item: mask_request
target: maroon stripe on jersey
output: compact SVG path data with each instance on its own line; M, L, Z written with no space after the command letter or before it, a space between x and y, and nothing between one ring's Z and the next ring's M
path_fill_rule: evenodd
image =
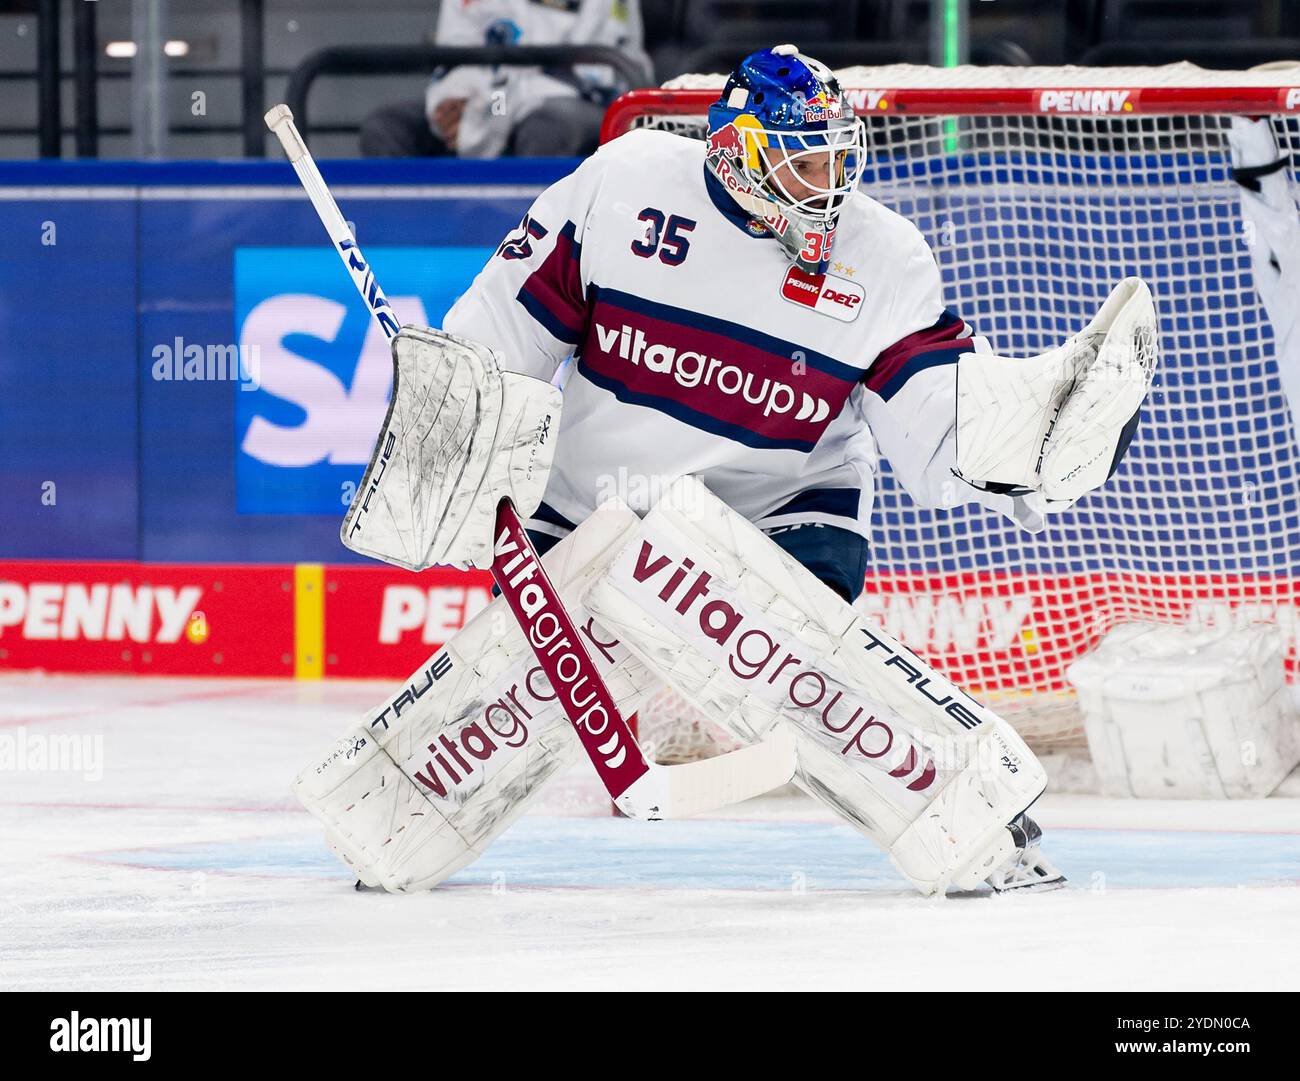
M856 382L800 362L797 346L786 352L775 352L749 341L675 320L669 307L655 304L653 314L631 296L623 303L611 301L611 292L598 290L580 355L581 371L593 382L627 402L653 408L694 427L756 448L810 451L832 421L839 415ZM683 321L694 314L682 311Z
M580 272L581 245L575 239L575 224L567 221L557 236L555 245L539 267L524 282L517 299L558 339L575 344L580 341L587 325L588 308Z
M950 310L945 310L937 322L930 327L906 336L880 353L864 375L863 381L867 388L886 398L891 397L901 386L910 372L928 366L908 364L919 355L935 351L953 351L953 359L961 352L973 350L970 330L962 320Z

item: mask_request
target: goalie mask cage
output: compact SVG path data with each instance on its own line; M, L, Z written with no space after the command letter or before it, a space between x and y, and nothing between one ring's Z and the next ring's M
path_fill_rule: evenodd
M1292 365L1300 389L1300 333L1281 326L1300 312L1300 281L1282 281L1275 328L1257 290L1253 259L1268 261L1266 240L1242 211L1243 188L1232 178L1232 125L1267 117L1288 189L1286 217L1295 237L1300 68L1215 73L1184 64L1147 69L855 68L838 73L847 96L867 125L868 158L860 189L915 222L930 242L944 277L946 302L1004 355L1031 355L1050 349L1085 325L1120 278L1134 274L1149 282L1158 308L1162 357L1136 439L1114 479L1033 534L977 505L958 505L962 483L954 477L951 509L920 509L899 487L886 460L879 461L871 565L859 607L1014 724L1039 751L1082 743L1082 726L1065 670L1117 623L1138 619L1206 627L1265 620L1282 625L1290 677L1294 679L1300 535L1296 434L1278 365ZM605 139L639 126L703 137L705 112L725 81L723 76L693 76L619 98L605 118ZM719 737L676 693L664 692L641 713L640 729L665 761L708 755Z

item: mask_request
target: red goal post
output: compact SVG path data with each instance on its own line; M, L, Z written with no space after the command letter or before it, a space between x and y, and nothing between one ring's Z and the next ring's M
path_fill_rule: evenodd
M1115 86L1098 84L1093 86L988 87L984 86L904 86L890 89L883 83L874 89L855 83L845 84L845 95L859 115L948 116L1046 115L1065 116L1185 115L1194 114L1252 115L1300 112L1300 86ZM721 89L723 79L718 76L717 87L669 87L632 90L620 96L609 106L602 124L602 144L634 128L647 117L703 117ZM1300 69L1294 76L1300 84Z

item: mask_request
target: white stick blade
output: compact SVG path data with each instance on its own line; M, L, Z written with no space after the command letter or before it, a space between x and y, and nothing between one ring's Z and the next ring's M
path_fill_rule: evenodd
M614 803L628 817L656 820L679 819L727 807L781 787L793 778L797 762L796 743L793 731L782 728L756 744L700 761L668 766L655 766Z
M795 773L796 763L795 736L787 728L773 732L759 743L708 759L666 768L668 792L664 818L683 818L737 804L773 790L789 782Z

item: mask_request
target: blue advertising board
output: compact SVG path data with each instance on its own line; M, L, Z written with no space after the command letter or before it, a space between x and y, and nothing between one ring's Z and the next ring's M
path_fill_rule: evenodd
M277 163L55 163L0 164L0 225L7 240L0 281L0 558L131 559L186 562L353 562L338 540L338 527L384 415L392 372L387 351L288 165ZM1145 477L1160 476L1195 504L1187 509L1139 499L1111 511L1110 527L1135 533L1154 526L1163 540L1151 554L1171 571L1249 570L1291 573L1294 544L1269 544L1270 530L1292 537L1300 527L1293 435L1276 418L1286 414L1268 327L1257 304L1225 302L1224 279L1250 291L1250 260L1233 202L1207 202L1206 220L1170 221L1156 187L1114 203L1097 193L1098 237L1140 239L1132 251L1097 247L1096 264L1158 280L1162 332L1184 343L1163 361L1147 412L1157 411L1172 453L1148 456ZM542 189L574 168L575 161L437 162L326 162L322 169L401 318L435 325ZM1024 352L1026 327L1050 343L1077 329L1076 313L1050 303L1003 311L993 302L1010 294L1036 299L1054 296L1054 257L1078 243L1051 203L1008 221L998 217L977 194L919 188L900 209L934 239L946 283L968 317L1005 352ZM951 515L953 545L941 552L929 543L940 515L899 496L893 473L880 471L876 551L893 565L968 568L988 559L964 542L982 530L975 516ZM1035 547L1036 569L1085 570L1098 565L1091 545ZM967 245L969 257L953 262L942 240L947 227L1000 242ZM1177 524L1194 512L1213 524L1214 544L1189 543ZM1210 359L1231 339L1242 378L1229 380ZM1013 173L970 177L971 185L1016 183ZM1151 164L1180 177L1181 157ZM1189 460L1201 464L1193 483L1184 482ZM1240 569L1224 552L1250 555Z
M383 418L391 377L390 358L289 167L278 163L25 163L0 166L0 227L11 240L0 273L0 486L9 515L0 532L0 558L142 559L164 561L351 561L337 538L339 523ZM400 316L436 325L540 190L572 169L574 161L323 163L324 171Z

